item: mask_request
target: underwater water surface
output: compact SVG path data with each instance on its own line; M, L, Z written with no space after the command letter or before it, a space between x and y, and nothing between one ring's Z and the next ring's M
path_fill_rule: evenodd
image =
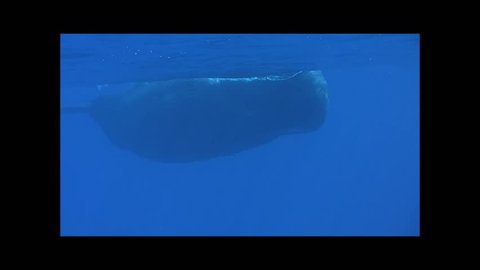
M419 75L420 61L419 56L420 36L416 34L130 34L61 34L61 108L84 107L99 97L118 94L132 84L199 78L263 78L270 75L295 74L300 71L320 70L328 85L328 102L324 121L318 129L283 135L241 151L204 160L178 163L149 159L120 147L98 122L85 113L60 113L61 153L61 185L60 216L62 236L418 236L420 224L419 129ZM267 118L270 122L283 123L290 114L280 113ZM135 121L134 113L127 110L121 121ZM203 149L210 150L221 145L219 138L208 147ZM183 105L178 105L179 114L189 110ZM192 142L202 133L190 132ZM251 130L238 130L239 139ZM131 130L125 129L116 134L128 135ZM199 131L207 124L198 121ZM233 104L231 100L224 99L226 105ZM173 120L169 129L177 124Z

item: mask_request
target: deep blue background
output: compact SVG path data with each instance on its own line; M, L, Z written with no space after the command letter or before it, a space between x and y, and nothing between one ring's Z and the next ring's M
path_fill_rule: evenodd
M61 35L61 107L84 105L101 93L95 85L101 84L197 77L238 77L273 74L309 69L321 69L329 85L330 102L324 127L313 133L284 136L269 144L231 156L185 164L164 164L144 159L112 145L100 128L88 115L61 115L61 235L140 235L311 235L328 236L419 235L419 35L212 35Z

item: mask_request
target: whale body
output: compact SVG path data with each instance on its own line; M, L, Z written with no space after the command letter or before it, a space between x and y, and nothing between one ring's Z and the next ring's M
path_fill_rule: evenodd
M113 144L123 149L128 150L141 156L163 162L189 162L229 155L267 143L282 135L315 131L321 126L325 119L328 101L327 84L321 72L315 71L301 71L287 75L239 78L207 78L181 79L151 82L143 82L132 84L130 89L120 94L100 96L90 104L86 110L100 126ZM70 112L77 111L72 108Z

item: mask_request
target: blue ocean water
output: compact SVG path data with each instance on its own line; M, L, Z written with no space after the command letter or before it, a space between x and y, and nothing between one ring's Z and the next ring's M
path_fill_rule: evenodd
M419 34L199 34L119 35L103 34L87 35L63 34L61 40L61 107L83 106L104 93L97 85L203 77L250 77L318 69L322 71L329 86L329 102L326 120L322 127L314 132L280 137L272 142L234 155L190 163L163 163L143 158L113 145L95 121L85 114L61 114L61 236L419 236Z

